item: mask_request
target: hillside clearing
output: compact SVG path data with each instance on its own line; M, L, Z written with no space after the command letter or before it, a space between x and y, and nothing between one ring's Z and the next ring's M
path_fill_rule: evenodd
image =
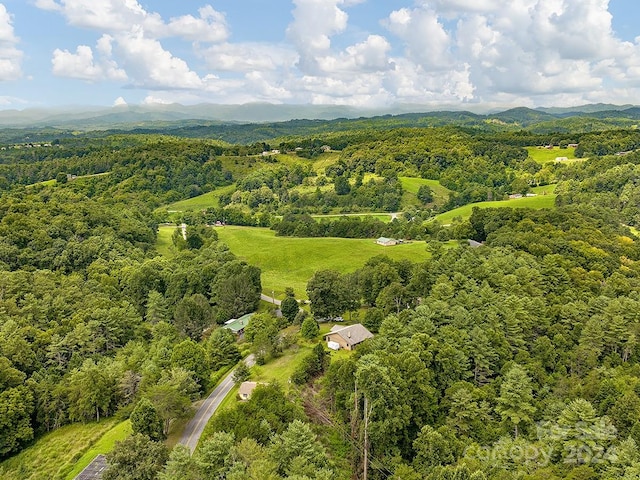
M555 205L556 194L549 194L545 195L538 195L534 197L526 197L515 199L496 201L490 201L468 204L438 215L434 219L444 224L450 224L454 218L459 217L463 220L468 219L472 212L473 207L486 208L528 208L532 209L553 208Z
M562 149L558 147L554 147L550 149L543 147L533 146L531 147L525 147L528 153L529 157L538 163L543 164L555 161L558 157L565 157L569 160L575 160L575 147L570 147Z
M227 244L232 252L249 263L261 267L263 291L269 294L275 290L276 297L282 295L286 287L293 287L298 298L306 298L306 283L317 270L333 269L343 273L354 271L362 266L371 257L383 254L397 260L406 259L417 262L425 260L429 255L424 242L420 241L389 247L383 247L376 244L373 239L313 238L276 237L275 232L267 228L228 226L216 229L220 240Z

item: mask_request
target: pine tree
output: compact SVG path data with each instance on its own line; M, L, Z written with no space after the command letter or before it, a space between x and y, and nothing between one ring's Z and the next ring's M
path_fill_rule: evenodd
M500 394L497 399L498 405L496 408L497 413L500 414L503 420L513 425L515 438L518 438L518 430L520 425L532 422L532 416L536 409L533 405L533 398L531 381L523 367L515 363L505 376L500 389Z

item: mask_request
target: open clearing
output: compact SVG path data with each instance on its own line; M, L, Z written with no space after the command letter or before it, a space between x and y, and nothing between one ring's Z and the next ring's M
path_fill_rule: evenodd
M550 149L534 146L532 147L525 147L529 156L538 163L543 164L555 161L557 157L565 157L569 160L575 160L575 147L570 147L562 149L558 147L554 147Z
M249 263L261 267L263 291L269 294L274 290L277 297L282 296L286 287L293 287L298 298L306 298L306 283L316 270L333 269L343 273L354 271L362 266L371 257L384 254L396 260L407 259L417 262L428 258L425 242L420 241L391 247L383 247L375 244L373 239L312 238L276 237L275 232L266 228L227 226L216 229L220 240L227 244L232 252Z
M431 188L434 198L434 203L442 205L448 200L449 196L450 190L440 184L439 180L433 180L414 177L399 177L402 187L405 192L405 199L403 196L403 207L407 201L414 203L418 201L416 195L419 189L422 185L426 185Z
M468 204L438 215L434 219L444 224L450 224L454 218L459 217L463 220L468 219L472 212L472 207L487 208L529 208L533 209L552 208L555 206L555 201L556 195L550 193L546 195L540 195L533 197L526 197L500 201L490 201ZM543 188L552 189L550 185Z
M166 211L172 212L195 211L199 211L208 208L215 208L219 206L219 199L222 194L232 194L235 190L235 184L231 185L225 186L204 194L184 200L179 201L157 209L157 211L165 212Z

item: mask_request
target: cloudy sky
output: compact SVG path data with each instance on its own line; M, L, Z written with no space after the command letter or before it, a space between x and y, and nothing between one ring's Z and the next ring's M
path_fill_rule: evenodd
M174 102L188 104L205 102L231 104L254 102L309 104L337 104L370 107L383 107L403 103L437 106L465 105L508 106L566 106L600 102L640 104L640 2L634 0L81 0L0 0L0 109L70 105L106 105Z

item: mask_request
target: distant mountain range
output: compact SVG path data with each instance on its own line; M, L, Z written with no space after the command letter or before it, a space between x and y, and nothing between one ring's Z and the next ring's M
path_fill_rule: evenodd
M418 114L434 118L447 118L451 121L455 119L466 121L484 119L525 126L535 123L576 116L588 116L594 118L638 118L638 108L631 105L594 104L565 108L554 107L531 109L522 107L485 115L457 109L434 111L432 107L403 104L387 109L364 109L346 106L286 105L277 105L265 103L252 103L241 105L226 105L202 104L187 106L178 104L162 105L138 105L109 107L87 107L48 109L0 110L0 127L11 128L40 127L86 130L146 127L190 121L230 123L254 123L281 122L296 119L332 120L340 118L351 119L392 115L411 116Z

